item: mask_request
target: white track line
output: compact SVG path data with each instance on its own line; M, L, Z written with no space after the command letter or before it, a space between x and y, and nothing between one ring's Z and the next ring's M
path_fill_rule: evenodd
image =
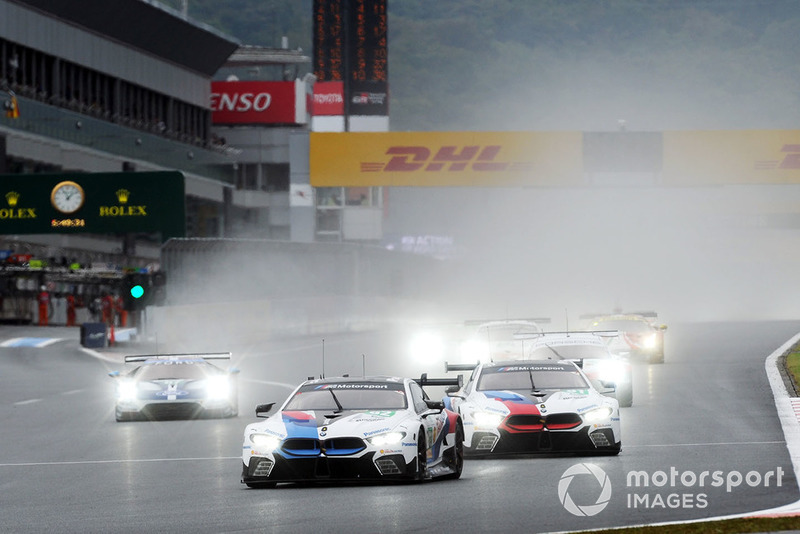
M34 399L29 399L27 400L14 402L13 405L18 406L26 405L41 402L42 400L41 398L38 398Z
M143 459L117 460L97 460L75 461L47 462L32 462L10 463L0 463L0 467L20 467L43 466L72 465L114 464L141 463L174 462L172 461L224 461L237 459L241 459L240 455L235 457L222 457L190 458L165 458Z
M776 440L772 441L759 441L737 442L712 442L690 443L682 443L674 444L676 443L662 444L649 444L633 445L625 444L624 449L633 448L667 447L676 447L685 446L692 447L715 446L725 446L734 445L734 446L749 445L785 444L786 440Z
M80 350L89 355L95 358L109 362L115 363L116 364L120 364L124 363L121 358L111 358L101 353L85 347L81 347Z

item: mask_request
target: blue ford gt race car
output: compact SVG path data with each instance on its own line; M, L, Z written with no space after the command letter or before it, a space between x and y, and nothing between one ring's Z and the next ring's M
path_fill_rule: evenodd
M116 380L115 417L117 421L140 419L183 419L201 417L234 417L238 415L238 369L225 370L212 364L209 360L230 360L231 353L193 353L189 354L161 354L126 356L125 363L140 363L126 375L115 371L108 374Z

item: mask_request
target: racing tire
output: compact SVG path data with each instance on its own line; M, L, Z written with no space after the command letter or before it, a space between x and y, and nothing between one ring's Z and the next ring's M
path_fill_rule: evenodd
M664 362L664 353L663 348L661 351L650 356L648 363L653 364L663 364Z
M115 418L116 422L126 422L137 421L143 418L141 415L133 412L119 412L115 411Z
M631 407L633 403L633 399L632 386L626 387L628 388L618 390L616 397L618 401L620 407Z
M425 480L427 476L427 452L426 437L424 429L420 428L418 432L419 436L417 442L416 469L414 477L414 481L421 482Z
M460 479L463 470L464 460L464 432L461 420L459 419L457 423L455 435L455 444L448 452L449 455L447 461L451 468L455 470L455 472L444 477L447 479Z

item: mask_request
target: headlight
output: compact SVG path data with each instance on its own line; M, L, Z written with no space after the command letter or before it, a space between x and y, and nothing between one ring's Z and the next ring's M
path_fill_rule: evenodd
M657 334L651 334L643 338L642 342L642 346L647 349L652 349L656 347L657 343Z
M500 414L495 413L479 412L474 412L473 415L474 423L476 427L486 427L495 428L500 425L503 420L505 416Z
M230 393L229 380L224 376L215 376L207 378L206 382L206 390L209 399L220 399L228 397Z
M601 365L598 371L598 378L604 382L612 382L616 384L622 383L628 381L628 375L626 367L624 363L619 361L608 361Z
M118 385L118 401L129 401L137 399L137 386L136 382L132 381L121 381Z
M583 414L584 421L588 423L601 421L609 418L612 413L612 408L605 406L606 407L597 408L589 411Z
M441 360L444 356L444 342L437 334L429 333L420 333L413 338L410 345L410 350L412 355L417 361L424 362L429 362L432 360Z
M401 442L407 433L404 432L391 432L387 433L374 436L368 439L371 444L375 446L382 447L389 445L393 445Z
M281 440L275 436L264 434L252 434L248 437L258 451L259 452L271 452L278 448L281 442Z

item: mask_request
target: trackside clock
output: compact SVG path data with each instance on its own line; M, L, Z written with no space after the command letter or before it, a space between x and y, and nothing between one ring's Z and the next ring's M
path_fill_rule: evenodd
M63 213L67 214L71 214L79 210L82 206L85 200L85 194L83 189L80 185L73 181L60 181L53 189L51 193L51 202L54 208Z

